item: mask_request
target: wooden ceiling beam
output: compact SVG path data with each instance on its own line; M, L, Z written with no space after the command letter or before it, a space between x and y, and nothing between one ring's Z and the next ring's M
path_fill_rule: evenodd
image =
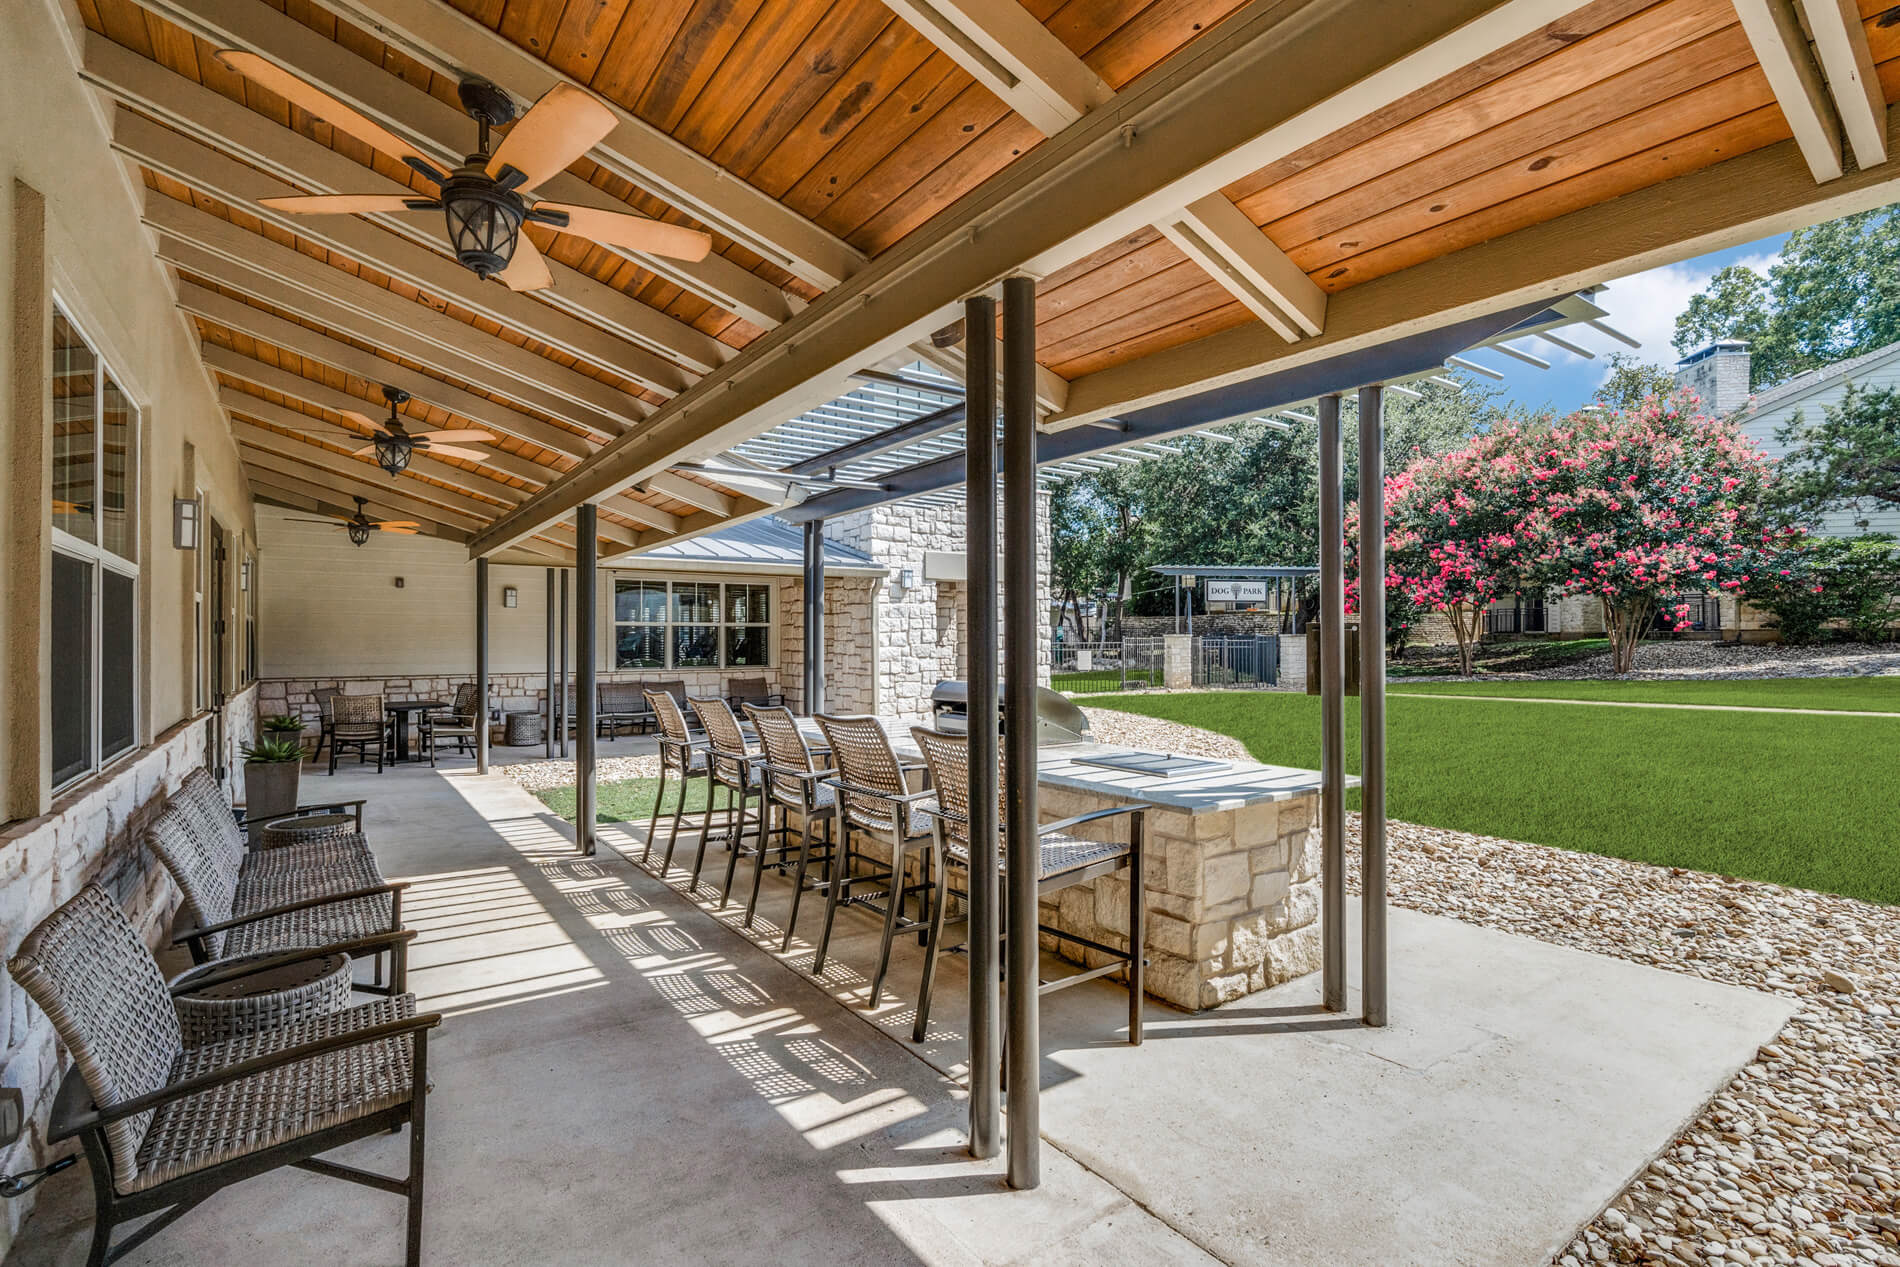
M209 344L202 349L206 366L261 390L272 391L303 403L333 412L349 409L376 418L375 405L290 372ZM535 487L525 491L500 481L499 476L488 471L474 472L437 461L430 464L444 470L426 469L422 472L453 481L468 480L470 490L518 501L551 480L555 472L513 455L491 452L491 471L534 481ZM303 427L331 426L331 432L313 431L313 434L332 436L340 443L354 439L357 448L372 438L321 419L304 416ZM427 455L418 452L414 460L423 461Z
M414 496L431 498L481 518L494 518L524 498L524 492L421 454L413 454L409 465L399 476L391 477L368 456L359 457L302 443L294 437L277 436L278 451L297 457L309 456L288 445L295 444L324 455L324 464L335 470L341 462L362 468L370 478L380 478ZM355 433L322 431L323 421L225 385L218 392L219 402L227 412L253 428L263 424L292 430L317 441L355 448L363 447ZM245 441L262 444L259 436L277 434L261 430L255 434L245 432ZM444 481L449 487L428 483L429 479ZM495 506L488 497L504 504Z
M1852 0L1800 0L1813 38L1813 47L1858 167L1864 169L1880 165L1887 160L1886 101L1857 3Z
M588 155L597 163L639 187L646 189L813 285L827 290L859 268L863 257L842 240L616 104L605 102L616 118L616 128ZM508 39L438 0L319 0L324 5L453 79L473 69L524 101L534 101L561 82L574 82Z
M353 517L356 507L344 504L350 497L326 486L247 464L247 477L254 495L278 503L280 508L345 518ZM465 544L470 536L468 532L418 516L422 534Z
M564 420L615 436L648 413L649 406L606 383L471 326L441 312L224 219L153 190L148 190L141 219L164 239L185 243L271 278L271 288L259 296L287 309L295 306L297 291L328 307L342 307L362 318L487 367L477 381L511 380L515 387L501 387Z
M478 555L502 548L553 520L690 456L719 452L835 395L855 370L876 364L953 320L962 300L1014 272L1046 275L1470 64L1562 21L1582 0L1420 0L1398 7L1380 0L1337 0L1321 5L1252 4L1118 94L1114 108L1094 111L1015 161L883 253L792 321L756 340L741 354L479 537L470 549ZM1551 49L1563 47L1562 31L1545 36Z
M91 33L86 54L91 80L122 101L159 115L166 127L120 107L114 122L115 149L196 189L402 279L594 364L637 379L664 395L674 394L699 374L731 357L734 350L687 324L553 259L547 261L555 285L532 296L479 280L450 256L439 213L397 213L365 219L341 215L294 215L258 205L258 199L310 192L420 196L416 190L388 179L238 103Z
M251 0L148 0L147 7L219 47L239 47L260 55L318 87L453 167L474 147L476 122L452 105L394 75L378 72L372 64L285 14ZM643 268L767 328L790 318L797 306L783 291L721 256L711 254L696 264L607 247ZM552 200L623 212L633 209L569 172L544 182L535 192ZM492 55L479 54L436 67L455 79L474 69L495 79ZM726 192L749 191L749 187L713 167ZM376 18L351 17L387 38L394 35ZM541 92L513 91L532 100ZM697 214L693 206L678 204L682 210ZM494 36L506 50L514 47Z
M1118 415L1326 357L1537 300L1572 295L1607 281L1755 241L1800 227L1883 207L1900 199L1900 170L1892 164L1817 186L1798 142L1783 141L1344 290L1331 298L1325 333L1290 347L1257 326L1241 326L1077 378L1072 382L1070 410L1051 423L1060 427ZM1900 142L1900 111L1888 111L1888 149ZM1565 348L1583 351L1557 334L1538 336Z
M1215 191L1155 225L1175 245L1281 337L1289 341L1319 334L1324 326L1328 295L1222 193Z
M748 499L723 492L680 475L669 472L660 472L641 482L651 492L678 500L723 517L734 515L737 503Z
M371 382L399 387L418 400L433 404L477 423L574 458L584 458L596 448L587 439L430 376L199 285L182 279L177 286L179 308L231 331Z
M1790 0L1734 0L1735 11L1816 183L1824 183L1841 177L1842 172L1840 123Z
M478 532L487 518L415 498L390 487L395 483L379 470L346 457L333 465L324 460L340 456L247 424L233 427L243 461L249 466L348 495L363 495L374 505L388 506L414 518L428 518L447 526ZM285 449L288 444L311 450L311 459Z
M884 0L892 10L1045 136L1054 135L1094 108L1112 100L1115 91L1017 0Z

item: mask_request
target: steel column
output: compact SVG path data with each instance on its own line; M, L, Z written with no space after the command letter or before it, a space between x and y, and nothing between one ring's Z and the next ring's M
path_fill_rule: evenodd
M997 1042L1000 1004L998 974L998 854L997 789L999 780L997 513L995 424L996 406L995 369L996 303L983 295L966 301L966 403L968 407L966 513L968 597L966 640L970 798L969 845L971 858L968 931L969 985L970 1150L979 1160L996 1156L1000 1142L1000 1069Z
M489 659L489 559L482 557L476 560L476 684L478 697L476 751L478 774L488 774L490 749L489 704L490 700Z
M1366 1025L1383 1026L1387 1023L1387 960L1386 909L1387 877L1385 798L1385 596L1382 385L1359 388L1359 519L1362 904L1362 973L1363 1015Z
M806 715L815 715L825 708L824 639L824 587L823 520L811 520L804 524L803 551L803 704Z
M1322 749L1322 780L1320 814L1322 841L1322 885L1323 1003L1327 1011L1344 1011L1347 1003L1344 796L1345 769L1343 720L1345 659L1343 540L1343 460L1339 394L1330 394L1318 399L1319 459L1320 660Z
M1007 789L1005 836L1007 852L1006 951L1008 1073L1007 1179L1012 1189L1039 1187L1039 941L1038 932L1037 687L1039 612L1036 537L1036 460L1034 279L1018 276L1004 281L1003 403L1005 590L1003 683Z
M556 703L555 665L556 653L556 568L546 568L546 671L544 679L547 703L544 736L545 757L551 759L554 754L554 739Z
M584 503L576 509L576 658L577 662L575 755L576 761L576 841L584 855L592 856L595 852L596 785L595 781L597 630L596 594L597 588L597 509L593 503Z
M567 736L570 719L568 714L567 689L569 678L569 575L567 569L561 569L559 587L559 723L557 728L558 756L567 757Z

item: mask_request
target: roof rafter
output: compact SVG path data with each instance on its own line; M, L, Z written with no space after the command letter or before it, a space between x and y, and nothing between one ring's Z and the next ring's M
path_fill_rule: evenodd
M1886 102L1865 29L1855 0L1800 0L1813 36L1814 49L1858 166L1864 169L1885 163L1888 153L1886 133Z
M1839 178L1843 172L1839 120L1790 0L1734 0L1735 11L1816 183L1823 183Z
M426 497L481 519L491 519L523 498L523 491L421 454L412 455L410 464L399 476L391 477L372 461L259 429L240 432L242 441L340 473L347 467L362 468L347 474L381 478L415 497ZM300 432L313 440L343 445L358 438L352 432L328 435L312 429L323 421L228 386L220 388L217 399L229 414L252 427L262 424ZM436 479L451 487L427 482ZM495 499L501 506L484 499Z
M1113 89L1016 0L884 0L899 16L1045 135L1052 135L1114 97Z
M247 463L247 477L255 495L279 502L285 508L346 518L355 514L355 506L345 507L336 499L350 496L322 484L298 479L293 476L252 466ZM436 522L425 515L392 507L404 514L418 514L422 533L458 543L466 543L470 534L466 531Z

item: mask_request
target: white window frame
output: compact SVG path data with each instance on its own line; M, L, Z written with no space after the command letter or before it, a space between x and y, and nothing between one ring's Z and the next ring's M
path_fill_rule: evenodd
M748 579L698 575L657 577L648 575L614 574L608 607L609 645L609 666L612 671L723 672L731 668L766 671L775 667L777 658L771 632L776 628L777 590L770 577ZM657 625L662 629L663 665L622 669L617 658L621 629ZM622 583L661 586L665 591L664 622L618 619L618 586ZM674 589L686 585L712 585L718 587L715 623L678 621L674 620ZM763 586L768 590L766 622L728 622L725 589L726 585ZM674 634L675 628L713 628L718 655L714 664L677 665ZM728 629L759 628L766 630L764 663L753 665L729 665L727 633Z
M80 335L95 358L93 484L95 537L103 539L104 389L109 376L132 414L129 463L125 476L134 512L128 519L130 560L95 542L88 542L53 525L50 534L50 551L88 563L90 576L89 703L89 747L86 767L53 785L56 792L117 765L141 751L143 730L141 664L136 652L132 664L132 740L125 748L108 756L103 753L102 638L104 574L109 571L133 581L132 625L136 636L143 627L142 610L145 601L139 559L143 549L148 508L142 502L143 487L139 478L144 458L144 408L127 387L123 375L111 365L97 338L56 291L53 297L56 312ZM46 758L49 768L55 756L49 749ZM50 521L53 507L45 508Z

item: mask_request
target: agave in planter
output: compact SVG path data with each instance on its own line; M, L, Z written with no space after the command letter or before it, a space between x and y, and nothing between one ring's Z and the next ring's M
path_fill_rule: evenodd
M294 812L297 806L303 749L299 739L266 739L241 748L245 763L246 821L256 825Z
M270 734L279 735L300 733L305 727L303 719L299 716L286 714L264 716L260 722L260 729Z

